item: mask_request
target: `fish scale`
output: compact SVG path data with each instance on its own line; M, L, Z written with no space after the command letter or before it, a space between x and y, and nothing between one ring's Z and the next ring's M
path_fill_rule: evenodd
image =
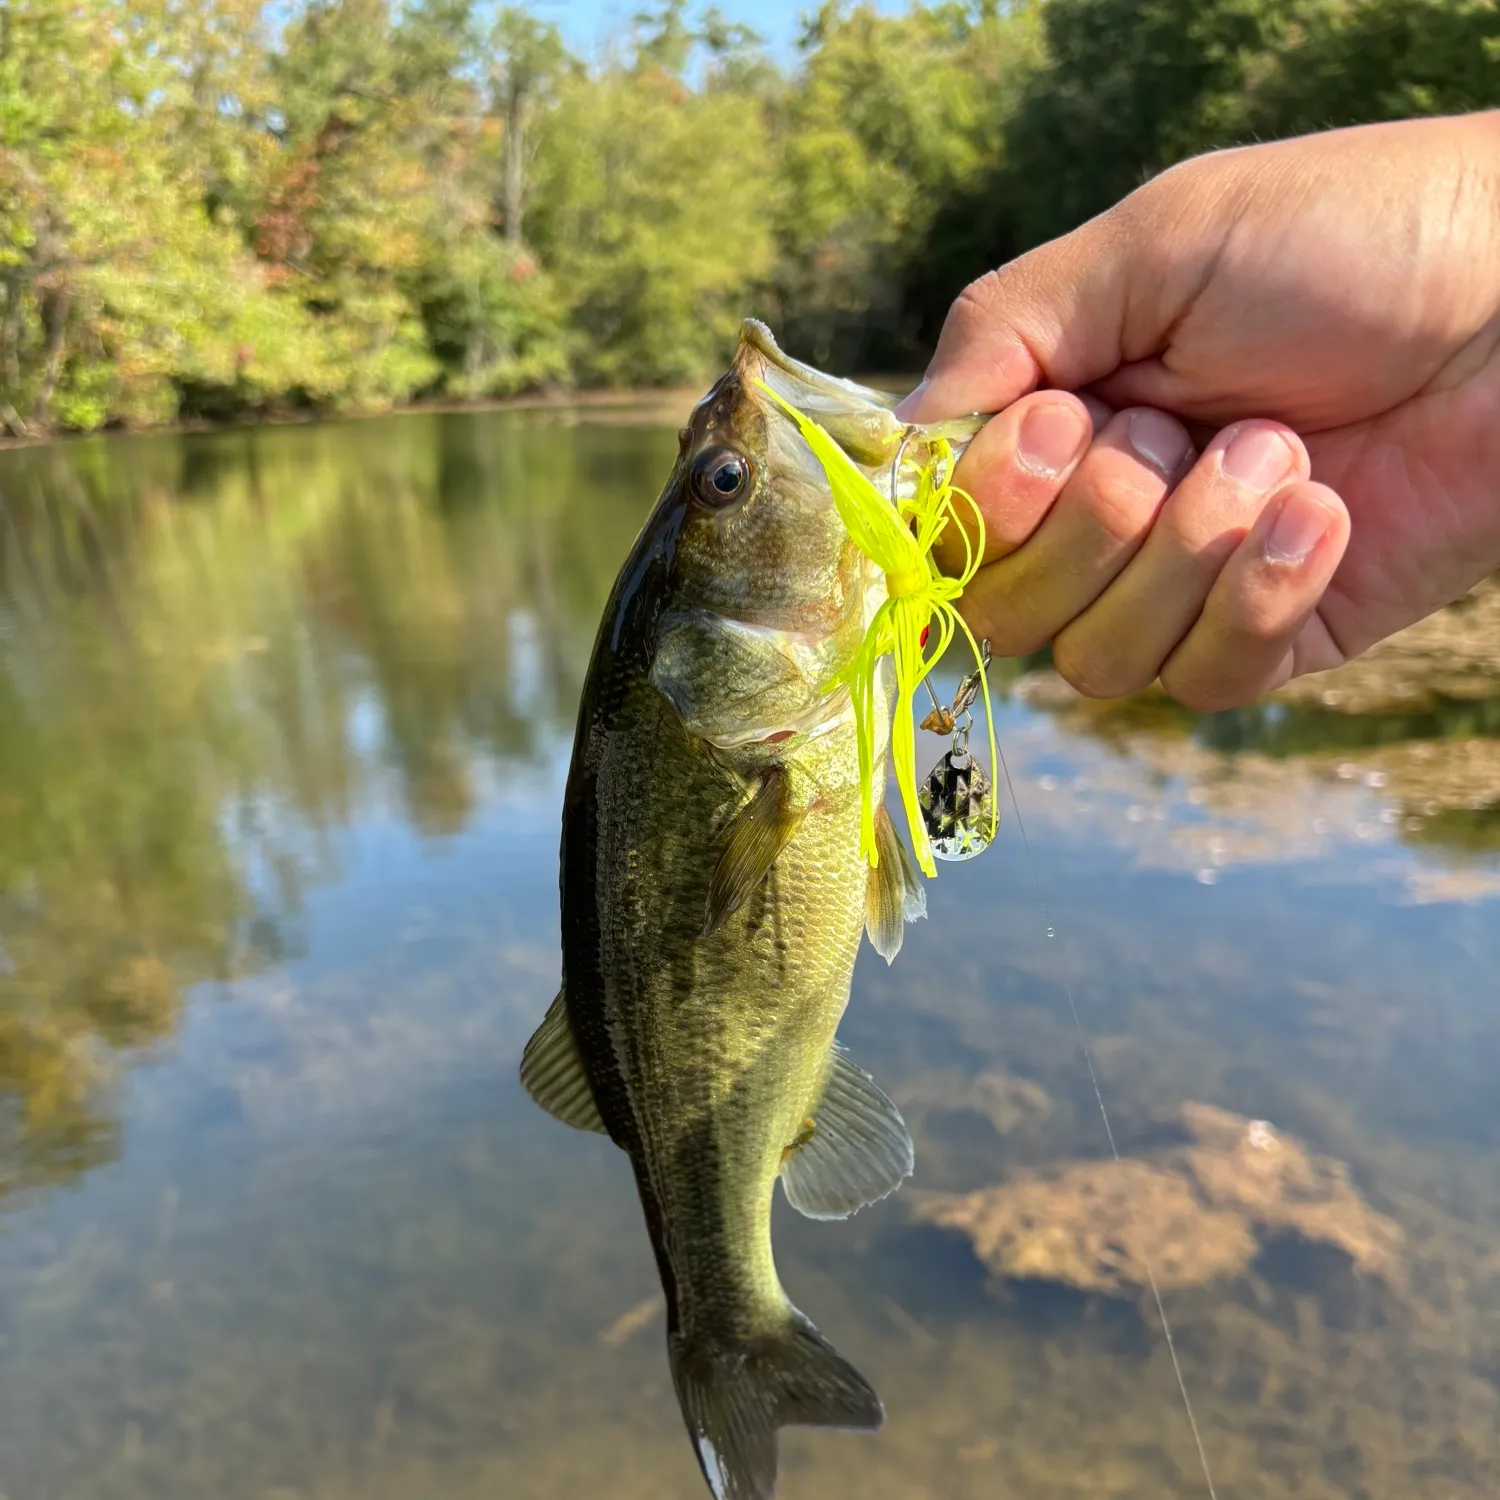
M763 391L810 406L869 463L881 442L894 465L903 433L886 396L828 378L786 359L759 325L747 325L736 360L682 429L678 460L611 593L586 679L565 798L561 858L563 989L526 1050L521 1077L540 1103L569 1124L606 1133L629 1156L667 1303L668 1352L674 1384L705 1481L720 1500L770 1500L777 1472L777 1428L795 1424L874 1429L884 1418L876 1393L787 1298L774 1268L770 1202L779 1179L792 1205L813 1218L840 1218L894 1191L912 1170L911 1140L893 1104L835 1045L862 931L892 959L904 920L926 911L920 883L887 818L880 821L880 867L872 872L861 854L861 764L852 701L840 682L884 593L883 577L849 540L822 469L791 420ZM884 783L885 736L874 746L874 784Z
M639 790L611 819L613 845L599 849L601 868L623 863L619 851L634 850L641 862L619 902L620 921L605 933L600 966L608 976L599 1020L618 1035L613 1058L627 1103L624 1120L603 1116L617 1140L632 1133L662 1222L672 1226L679 1315L686 1327L725 1311L755 1327L780 1317L779 1287L770 1268L769 1203L783 1148L793 1139L812 1103L844 1004L863 919L863 874L857 844L858 779L846 772L854 763L852 714L828 745L830 762L847 774L825 790L830 810L812 815L775 865L773 894L760 906L747 906L705 940L700 909L715 851L699 834L722 824L743 795L675 727L658 694L643 687L637 713L623 712L612 741L627 764L606 761L600 773ZM722 1300L724 1269L745 1263L745 1303L727 1309ZM642 925L652 913L673 915L643 934ZM576 1014L587 1016L592 1002L583 993Z

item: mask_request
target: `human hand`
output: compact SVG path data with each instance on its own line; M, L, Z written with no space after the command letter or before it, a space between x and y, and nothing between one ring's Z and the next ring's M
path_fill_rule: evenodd
M1050 641L1059 672L1091 697L1128 695L1157 679L1186 706L1209 711L1245 703L1299 674L1333 667L1460 595L1500 565L1500 111L1365 127L1198 157L1160 175L1102 216L973 283L952 306L926 380L897 410L912 421L998 411L965 453L956 477L985 514L987 563L964 593L963 612L1000 655L1024 654Z

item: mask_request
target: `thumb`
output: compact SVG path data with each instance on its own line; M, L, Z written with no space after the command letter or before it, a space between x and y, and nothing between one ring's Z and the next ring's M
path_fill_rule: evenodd
M1039 386L1074 391L1109 374L1128 359L1143 357L1136 349L1126 352L1127 324L1146 315L1145 325L1129 329L1131 344L1156 345L1167 332L1171 322L1132 305L1135 287L1150 284L1144 259L1154 238L1140 226L1127 202L969 284L951 307L923 382L895 408L905 421L937 421L978 412L995 413Z

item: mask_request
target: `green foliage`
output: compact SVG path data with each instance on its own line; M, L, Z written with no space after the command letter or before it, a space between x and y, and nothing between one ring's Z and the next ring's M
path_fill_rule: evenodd
M423 318L429 348L444 370L444 389L461 398L509 395L548 384L568 382L571 374L566 331L567 310L554 276L547 274L529 252L500 242L482 226L471 226L430 257L411 284Z
M1365 0L1365 4L1318 6L1302 18L1278 69L1263 84L1252 104L1252 120L1262 132L1287 135L1377 120L1474 111L1500 104L1500 6L1493 0Z
M613 383L694 380L721 358L774 261L774 238L768 208L778 193L766 127L758 113L726 108L724 93L690 89L680 76L645 60L606 79L579 77L565 85L540 141L533 238L569 296L576 365L584 379Z
M48 445L0 456L0 1147L0 1213L13 1193L73 1177L116 1151L113 1087L123 1067L173 1034L192 985L253 973L295 948L304 891L330 872L329 833L348 824L356 808L396 803L423 834L442 837L464 826L476 800L475 768L542 764L577 698L597 616L672 442L667 433L595 428L562 445L547 426L501 418L483 424L436 415L400 423L296 425L111 444Z
M951 0L888 15L869 4L826 0L807 22L797 69L779 70L748 29L680 0L638 14L618 49L589 67L568 54L556 29L524 8L470 0L308 0L273 11L267 0L11 0L0 8L0 428L19 434L269 412L278 408L370 409L429 395L483 398L547 384L699 382L722 360L745 313L769 315L794 348L834 367L908 366L920 360L952 295L967 278L1100 210L1168 164L1215 145L1366 120L1500 104L1500 8L1491 0Z
M1112 204L1156 172L1201 150L1243 139L1252 80L1274 54L1297 0L1052 0L1044 9L1047 62L1030 80L1007 133L1011 153L1005 165L1004 198L1011 236L1017 245L1032 245L1066 230Z
M915 353L903 295L909 265L922 258L940 209L994 168L1005 152L1004 130L1021 86L1040 58L1037 7L1026 4L1001 17L993 7L941 4L887 19L866 3L850 9L828 2L809 25L805 67L782 105L781 179L785 187L777 281L781 318L789 338L822 362L849 363L872 354L909 362Z
M1500 105L1500 12L1494 0L1051 0L1040 8L1044 46L1003 126L1003 153L945 205L908 284L908 303L918 311L922 342L932 341L954 290L979 273L1100 213L1165 167L1205 150L1339 125Z

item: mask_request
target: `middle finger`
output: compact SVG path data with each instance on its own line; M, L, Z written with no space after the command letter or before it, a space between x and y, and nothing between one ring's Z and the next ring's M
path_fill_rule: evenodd
M1099 599L1059 633L1053 647L1054 666L1070 683L1090 697L1121 697L1145 688L1157 677L1164 662L1193 627L1220 572L1275 493L1293 480L1307 478L1311 467L1305 447L1289 428L1270 421L1245 421L1220 433L1169 497L1139 551Z
M998 655L1021 655L1036 649L1094 602L1135 555L1145 539L1174 481L1189 467L1193 450L1185 428L1166 414L1144 408L1118 412L1104 426L1032 536L1014 552L983 568L965 591L964 612L977 632L988 635Z

